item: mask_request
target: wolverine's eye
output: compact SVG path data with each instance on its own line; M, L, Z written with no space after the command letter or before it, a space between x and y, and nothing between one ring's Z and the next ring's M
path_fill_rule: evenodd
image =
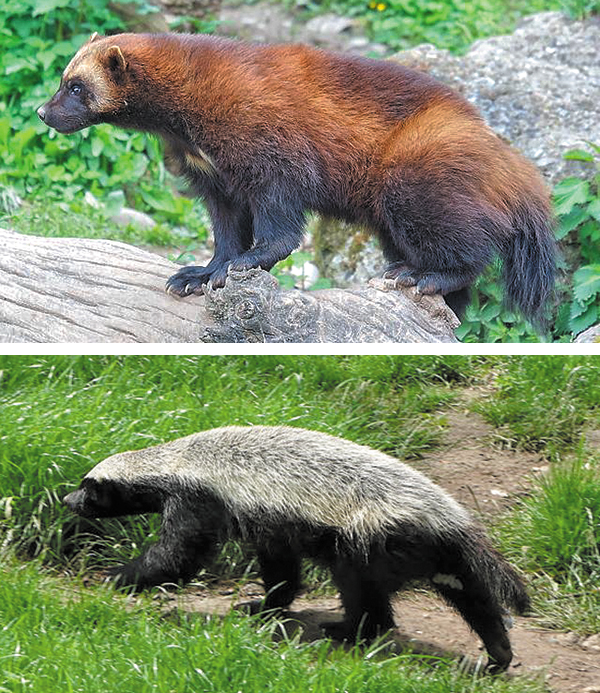
M69 91L70 95L77 96L81 94L83 90L83 88L81 84L75 83L70 86Z

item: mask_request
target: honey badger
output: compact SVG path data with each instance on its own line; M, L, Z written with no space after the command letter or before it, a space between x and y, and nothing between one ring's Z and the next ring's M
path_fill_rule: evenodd
M137 559L113 571L117 585L141 589L164 583L188 582L210 559L226 537L243 537L255 546L266 593L264 610L287 608L300 588L300 560L306 556L328 567L340 592L345 614L344 622L326 625L327 634L338 639L370 638L394 626L390 597L410 580L424 579L452 605L484 642L490 658L489 669L496 672L507 668L513 656L504 621L506 606L522 614L530 605L524 586L512 567L492 548L484 532L461 505L421 473L380 451L323 433L291 427L230 427L208 430L150 448L116 454L99 463L83 479L80 486L63 500L72 511L86 517L107 517L152 512L162 512L160 540Z
M489 129L474 107L456 92L427 75L392 62L338 54L299 45L259 46L212 36L171 34L124 34L107 37L92 36L65 68L58 92L37 112L43 121L62 133L70 133L100 122L159 134L166 144L167 153L206 204L213 225L215 254L206 267L184 267L167 281L167 290L181 296L202 292L209 281L215 289L224 286L228 269L271 268L300 245L308 210L361 225L377 234L388 265L387 276L424 294L441 293L459 315L467 302L470 285L498 253L503 259L507 302L533 321L541 320L555 281L555 249L548 191L535 168Z

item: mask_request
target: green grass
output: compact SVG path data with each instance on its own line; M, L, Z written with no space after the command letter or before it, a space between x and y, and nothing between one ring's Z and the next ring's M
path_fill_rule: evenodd
M592 456L582 447L577 455L566 463L557 463L518 508L506 518L500 534L507 554L524 569L535 576L533 580L534 609L547 625L589 634L600 632L600 505L600 458Z
M131 600L106 587L85 589L76 584L42 574L35 562L28 565L11 564L0 572L0 691L114 693L214 691L225 693L301 692L396 693L476 693L480 691L520 693L543 691L541 685L523 681L515 682L487 677L477 679L458 672L455 664L436 659L357 649L333 649L330 642L323 640L302 644L296 639L277 641L272 637L279 629L276 623L262 624L259 620L232 612L223 618L195 615L179 618L161 616L156 602L146 598Z
M474 403L473 408L498 429L502 438L526 450L541 451L552 458L576 445L586 426L598 426L600 422L600 361L594 356L569 357L555 356L526 356L511 358L509 368L499 367L496 380L494 396Z
M526 690L525 684L476 681L459 676L451 666L424 669L415 659L332 651L328 644L273 643L269 628L237 615L206 621L201 618L165 623L151 598L130 601L106 588L79 589L78 582L37 575L41 564L63 572L85 574L131 558L157 538L158 516L96 521L76 520L59 501L95 463L114 452L144 447L203 429L226 424L288 424L321 430L376 447L403 458L415 458L439 446L448 410L470 386L469 399L498 427L499 435L554 459L550 472L496 530L500 546L528 577L537 616L545 626L592 634L600 629L600 559L600 487L598 458L588 455L580 436L586 427L598 427L597 357L338 356L0 356L0 551L5 558L16 554L23 563L8 560L0 586L0 672L0 693L4 690L153 690L296 690L398 690L431 691ZM225 546L217 565L200 579L216 576L243 579L253 570L252 555L233 542ZM307 585L328 585L324 572L310 568Z
M144 229L132 224L125 227L118 225L110 219L110 215L103 210L97 210L87 204L71 205L44 200L34 200L13 213L0 216L0 225L11 228L21 233L39 236L91 238L115 240L137 245L170 246L187 246L198 238L207 239L208 229L199 222L194 229L179 227L173 228L164 223L159 223L151 229Z

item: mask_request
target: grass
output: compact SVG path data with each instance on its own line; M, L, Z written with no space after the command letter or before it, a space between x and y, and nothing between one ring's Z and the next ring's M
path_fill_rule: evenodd
M511 513L503 525L501 535L507 554L531 574L535 574L533 591L536 612L546 625L589 634L600 632L600 504L600 458L591 456L582 446L577 455L567 462L557 463L539 483L533 493L525 499L517 510Z
M0 668L0 691L55 691L95 693L167 691L171 693L193 691L296 693L305 691L362 693L370 692L389 693L476 693L480 691L520 693L543 691L542 686L526 681L513 682L487 677L478 679L459 672L454 664L441 660L404 655L390 656L376 648L336 650L325 639L304 644L295 639L276 641L272 635L279 630L276 622L263 624L256 619L232 612L223 618L196 616L169 618L161 616L156 602L146 598L130 600L105 587L85 589L41 573L38 565L11 565L0 572L0 649L2 661Z
M571 357L553 356L536 357L532 356L511 358L509 369L500 367L495 383L494 396L474 403L473 408L499 430L499 435L506 441L526 450L543 452L553 458L576 445L586 426L598 425L600 421L600 361L594 356Z
M49 237L71 237L116 240L136 245L171 246L188 246L199 238L206 239L208 232L199 220L193 229L169 226L165 223L158 223L153 228L143 229L133 224L124 226L116 224L103 209L97 210L86 204L74 204L68 205L49 200L38 199L27 203L17 210L0 218L1 224L21 233Z

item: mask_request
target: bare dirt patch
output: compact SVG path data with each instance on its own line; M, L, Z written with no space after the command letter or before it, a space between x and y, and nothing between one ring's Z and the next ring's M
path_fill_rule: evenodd
M442 447L412 464L449 492L464 505L479 514L485 522L512 507L517 500L530 492L535 476L546 472L548 468L546 460L538 454L502 448L498 445L497 434L494 428L479 415L468 410L468 402L477 394L469 391L466 398L446 415L447 427Z

